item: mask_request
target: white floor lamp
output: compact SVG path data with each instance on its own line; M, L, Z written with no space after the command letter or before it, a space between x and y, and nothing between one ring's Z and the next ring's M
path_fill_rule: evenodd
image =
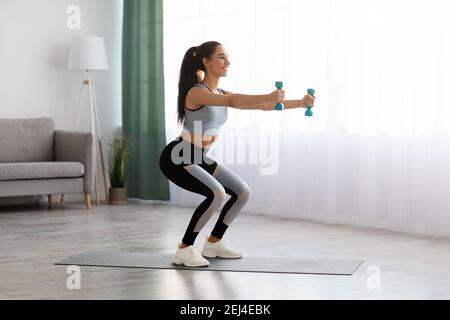
M79 37L73 39L71 47L68 65L68 70L80 70L85 71L85 79L82 83L79 98L75 123L75 130L77 130L79 121L81 106L85 89L87 89L89 94L91 127L94 138L94 141L98 141L98 145L102 169L103 181L106 202L109 202L107 183L106 172L104 160L102 139L96 99L94 81L90 77L89 71L108 70L108 64L104 40L102 37ZM95 184L96 204L99 205L98 178L97 170L95 170ZM97 161L97 154L95 151L95 158Z

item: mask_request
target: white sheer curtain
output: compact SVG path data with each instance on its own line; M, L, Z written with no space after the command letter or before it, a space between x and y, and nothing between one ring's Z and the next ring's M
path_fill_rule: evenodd
M309 0L281 0L277 1L255 0L187 0L164 0L164 11L167 138L171 141L181 130L176 124L176 106L178 74L184 52L191 46L210 40L220 41L228 51L231 64L228 77L222 79L221 87L232 92L252 94L269 93L275 89L274 81L283 81L287 99L301 99L309 87L316 89L317 98L313 118L304 117L304 109L265 112L230 109L229 118L216 145L211 150L212 156L232 169L247 181L253 192L244 211L278 216L306 218L333 223L341 223L444 236L450 236L450 44L450 21L447 16L450 6L447 1L429 0ZM172 202L178 205L197 205L202 198L171 184Z

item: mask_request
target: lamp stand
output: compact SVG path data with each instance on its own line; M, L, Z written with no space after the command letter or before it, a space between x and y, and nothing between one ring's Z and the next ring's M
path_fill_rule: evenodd
M90 71L86 70L86 80L84 80L81 87L79 99L75 124L75 130L78 130L78 125L81 107L81 103L85 89L87 88L89 92L90 109L91 127L94 139L98 141L98 145L101 163L103 179L103 183L106 201L108 204L109 200L106 175L103 151L103 139L101 133L98 113L95 92L94 80L89 77L89 72ZM95 185L96 205L99 206L98 176L97 171L97 166L96 164L95 179ZM95 161L97 164L97 154L95 151Z

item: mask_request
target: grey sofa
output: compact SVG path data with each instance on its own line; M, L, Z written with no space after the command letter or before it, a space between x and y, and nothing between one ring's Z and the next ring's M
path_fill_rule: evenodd
M93 189L93 145L92 134L88 132L78 132L55 130L53 120L48 118L41 118L37 119L0 119L0 197L7 197L37 195L47 195L51 205L51 194L84 193L87 208L90 209L90 194Z

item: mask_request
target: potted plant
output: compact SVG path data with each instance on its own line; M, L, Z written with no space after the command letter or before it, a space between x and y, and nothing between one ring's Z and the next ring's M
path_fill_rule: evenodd
M109 175L111 188L110 186L109 191L109 203L115 205L127 204L127 190L125 186L126 178L126 164L128 156L128 141L121 131L116 136L112 143L109 143Z

